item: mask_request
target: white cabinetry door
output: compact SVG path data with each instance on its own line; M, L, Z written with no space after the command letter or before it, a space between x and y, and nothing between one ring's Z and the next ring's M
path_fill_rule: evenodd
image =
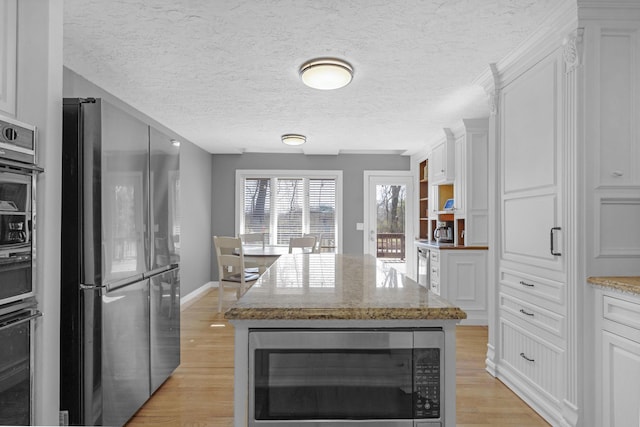
M562 253L562 230L554 230L555 227L562 227L563 201L562 187L563 180L559 104L557 90L561 80L559 57L553 57L536 65L531 72L505 87L502 96L502 104L507 113L502 121L501 162L500 186L501 190L501 229L502 247L501 262L512 262L537 268L537 273L557 280L564 272L564 257L552 255L552 249L557 253Z
M640 426L640 343L625 338L603 330L602 337L602 350L603 388L602 392L603 404L603 413L602 426L613 427Z
M429 168L430 176L430 184L451 183L454 178L454 160L455 142L451 133L447 130L447 137L445 141L435 146L432 151L430 158Z
M16 81L17 59L17 0L0 0L0 112L4 113L11 116L15 116L16 110Z

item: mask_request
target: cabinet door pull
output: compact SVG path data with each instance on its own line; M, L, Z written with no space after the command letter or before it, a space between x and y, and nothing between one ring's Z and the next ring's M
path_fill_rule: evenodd
M519 283L524 286L530 287L534 287L536 285L532 284L522 281L519 282Z
M559 252L555 252L554 245L554 231L560 231L561 229L561 227L552 227L550 231L550 249L551 255L556 256L561 256L561 253Z
M520 309L519 312L525 315L534 317L534 313L530 313L524 310L525 309Z
M535 359L528 358L523 352L519 354L521 355L520 356L524 359L530 362L535 362Z

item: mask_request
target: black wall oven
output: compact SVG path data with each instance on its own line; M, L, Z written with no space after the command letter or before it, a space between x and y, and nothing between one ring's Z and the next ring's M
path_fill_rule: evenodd
M427 427L444 425L444 331L436 329L400 330L395 329L367 330L299 330L280 330L250 330L249 338L249 426L280 426L284 425L335 426L349 425Z

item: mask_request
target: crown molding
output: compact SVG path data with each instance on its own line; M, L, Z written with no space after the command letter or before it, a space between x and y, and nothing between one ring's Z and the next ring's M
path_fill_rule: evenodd
M578 16L580 21L586 20L590 21L595 20L603 21L604 20L620 20L627 21L640 19L640 4L637 0L617 1L591 1L577 0L578 8Z
M495 64L492 64L474 80L475 84L481 85L489 95L499 90L529 69L532 66L561 47L568 34L574 33L578 26L578 5L576 0L562 0L549 14L545 19L543 24L537 28L534 32L515 49ZM493 111L495 104L490 100L490 105Z

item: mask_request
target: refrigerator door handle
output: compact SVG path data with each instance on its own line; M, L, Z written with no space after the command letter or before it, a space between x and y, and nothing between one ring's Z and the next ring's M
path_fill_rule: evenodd
M85 291L97 291L101 293L107 287L104 285L82 284L80 284L80 290Z

